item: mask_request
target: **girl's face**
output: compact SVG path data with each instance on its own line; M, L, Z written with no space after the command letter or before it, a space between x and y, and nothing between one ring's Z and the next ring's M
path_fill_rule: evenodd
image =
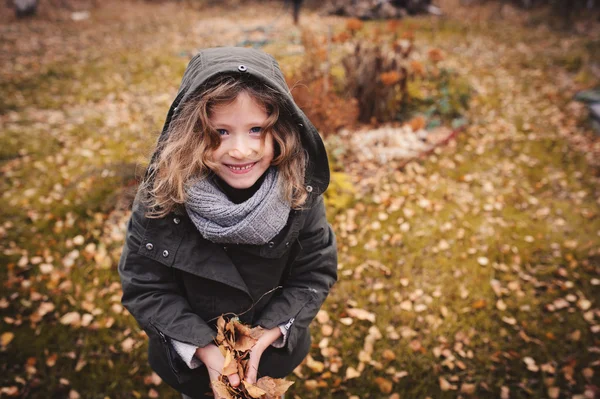
M211 159L217 166L210 169L233 188L242 189L251 187L264 173L269 167L274 157L274 147L272 135L268 134L263 138L262 129L268 117L266 110L245 92L241 92L231 104L213 106L209 120L221 136L221 142L219 146L213 153Z

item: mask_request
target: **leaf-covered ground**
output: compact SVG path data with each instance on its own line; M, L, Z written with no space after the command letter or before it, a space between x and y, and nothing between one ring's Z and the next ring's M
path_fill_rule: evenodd
M508 397L591 398L600 396L600 234L598 170L600 143L592 134L583 105L570 101L576 90L595 83L586 66L599 47L593 36L556 32L541 26L525 28L494 19L481 24L462 17L439 20L423 17L404 20L406 30L414 30L419 47L441 49L446 57L442 63L466 76L476 92L467 117L470 123L449 145L405 166L353 161L350 138L327 138L336 170L348 181L330 196L347 195L329 214L339 239L340 279L313 327L314 348L304 364L296 370L289 397L393 398ZM146 366L145 336L120 304L120 288L116 267L123 240L132 189L143 168L189 57L199 48L217 45L265 44L263 48L276 56L286 72L293 71L303 54L299 33L279 4L231 8L192 8L182 3L106 2L91 11L90 19L74 22L66 10L43 11L38 19L18 22L3 14L0 29L0 134L1 206L0 396L94 398L179 397ZM304 14L303 23L320 32L343 27L343 20Z

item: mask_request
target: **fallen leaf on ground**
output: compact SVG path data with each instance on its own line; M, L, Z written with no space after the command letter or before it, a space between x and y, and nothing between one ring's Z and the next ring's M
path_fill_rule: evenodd
M360 320L365 320L369 321L373 324L375 322L376 318L375 314L366 310L358 308L351 308L346 311L350 317L356 318Z

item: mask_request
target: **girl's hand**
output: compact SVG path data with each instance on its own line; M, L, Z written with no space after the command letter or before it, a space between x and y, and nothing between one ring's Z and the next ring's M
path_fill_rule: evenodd
M211 382L218 380L219 377L223 369L225 359L216 345L210 344L204 347L198 348L197 347L195 355L197 357L204 363L207 368ZM240 384L240 376L236 373L226 375L231 386L236 387ZM219 395L213 390L215 398L219 398Z
M262 354L272 343L282 336L281 330L277 327L265 331L250 351L250 357L247 366L245 380L250 383L256 384L258 368Z

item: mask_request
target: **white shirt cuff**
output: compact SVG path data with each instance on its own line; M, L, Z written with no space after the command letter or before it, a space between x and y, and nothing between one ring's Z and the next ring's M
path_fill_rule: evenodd
M274 342L270 345L272 346L279 349L285 347L287 340L289 330L291 327L295 319L291 318L286 324L282 324L278 326L282 334L282 336L280 337Z
M197 346L175 340L176 339L169 338L175 350L185 363L190 369L194 369L199 367L204 364L195 356L196 349L198 348Z

